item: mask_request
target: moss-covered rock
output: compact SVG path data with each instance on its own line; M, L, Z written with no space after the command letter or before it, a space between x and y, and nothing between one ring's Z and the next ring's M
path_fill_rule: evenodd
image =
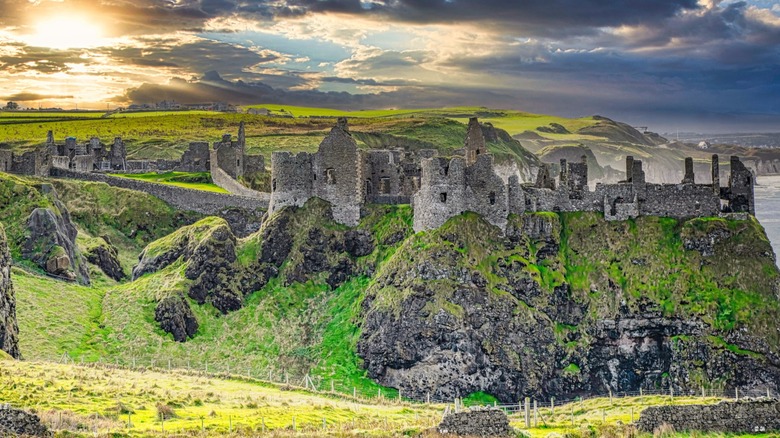
M119 259L119 253L116 247L111 244L108 236L89 239L82 246L84 255L88 262L98 267L110 278L116 281L122 281L126 276Z
M16 300L15 293L11 279L11 258L3 225L0 223L0 361L4 360L2 356L7 354L14 358L21 358L18 343L18 326L16 316Z
M698 219L686 222L649 216L626 222L608 222L596 213L537 213L510 217L506 235L469 212L428 233L420 233L407 240L376 275L363 300L364 324L357 348L372 378L421 398L430 393L444 399L481 391L508 402L527 395L556 396L638 390L670 385L679 390L707 386L776 387L780 373L780 340L774 323L780 315L777 267L764 231L755 220Z
M53 206L49 208L38 208L34 209L27 220L27 225L24 242L22 246L22 256L34 262L48 273L52 275L78 281L83 284L89 284L90 280L85 260L76 244L77 231L65 206L57 199L55 194L53 200Z
M180 342L184 342L189 338L194 337L199 327L198 322L186 299L180 294L173 294L160 300L155 309L155 319L163 330L172 334L175 341Z

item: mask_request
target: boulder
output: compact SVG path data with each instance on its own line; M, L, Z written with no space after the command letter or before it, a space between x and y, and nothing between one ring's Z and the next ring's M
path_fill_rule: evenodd
M199 327L199 324L195 316L185 298L179 294L174 294L159 301L155 310L155 319L160 325L163 330L173 335L175 341L180 342L184 342L189 338L193 338Z
M49 430L41 422L37 415L18 409L13 408L8 405L0 405L0 436L17 436L46 437L51 436Z
M457 413L453 413L446 415L438 428L438 432L443 435L486 437L505 437L512 436L513 432L509 424L508 417L504 411L497 409L479 409L475 410L468 410Z
M90 283L86 262L76 245L77 230L71 221L70 216L65 207L59 200L55 199L53 208L36 208L28 218L25 239L22 246L22 256L34 262L50 274L75 279L84 284Z
M120 281L126 277L118 258L118 250L112 245L107 237L102 238L92 239L85 250L85 256L88 262L98 267L109 277L116 281Z

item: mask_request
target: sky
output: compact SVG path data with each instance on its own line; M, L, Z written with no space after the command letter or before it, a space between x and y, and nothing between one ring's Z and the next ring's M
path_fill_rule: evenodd
M235 104L272 103L353 109L376 108L422 108L466 105L519 110L572 117L599 114L661 132L685 131L732 132L780 132L780 0L215 0L0 0L0 101L18 101L22 106L102 109L167 99L185 103L224 101Z

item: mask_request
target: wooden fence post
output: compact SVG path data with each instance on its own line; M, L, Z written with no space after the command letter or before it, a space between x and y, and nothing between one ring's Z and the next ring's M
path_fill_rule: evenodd
M553 397L552 396L550 400L551 406L551 415L555 416L555 398Z
M525 408L524 412L525 416L525 424L526 428L530 428L530 398L526 397L525 400Z
M534 426L535 428L538 427L538 416L537 401L533 399L534 420Z

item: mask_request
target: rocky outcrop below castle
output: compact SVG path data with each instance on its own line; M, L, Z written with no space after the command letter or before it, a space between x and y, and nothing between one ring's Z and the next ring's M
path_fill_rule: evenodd
M75 226L71 221L69 212L63 203L58 200L52 187L48 186L43 189L51 194L52 207L40 207L33 210L27 220L25 238L22 248L22 256L34 262L49 274L53 276L71 280L84 284L90 284L90 279L85 259L76 244L76 239L78 232Z
M677 431L693 431L747 434L774 432L780 431L780 401L766 399L762 400L727 401L712 405L660 406L649 407L643 411L636 427L642 431L651 433L658 428L664 425L670 425Z
M378 272L362 303L364 320L357 349L371 377L414 398L452 399L480 391L494 395L504 402L515 402L525 396L556 397L668 387L680 390L715 385L776 389L780 376L780 345L774 322L780 314L778 274L770 244L758 222L717 219L674 220L649 217L611 224L595 213L534 213L510 217L505 236L473 214L457 217L435 231L412 236Z
M87 261L101 269L108 277L116 281L120 281L126 278L125 273L119 259L119 254L116 247L112 245L108 236L89 239L89 240L84 246L84 255Z
M17 359L21 357L18 344L18 326L16 316L16 303L14 290L11 278L11 258L7 241L3 226L0 223L0 350Z

